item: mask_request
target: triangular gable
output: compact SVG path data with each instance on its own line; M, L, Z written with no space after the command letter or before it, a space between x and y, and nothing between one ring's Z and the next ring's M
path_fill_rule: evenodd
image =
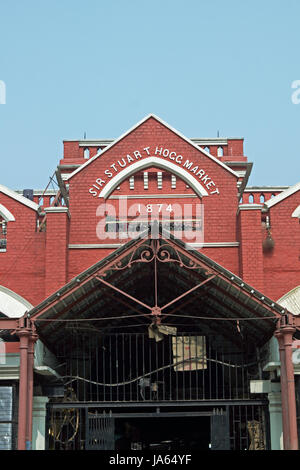
M126 132L119 137L115 140L103 150L90 159L78 168L67 177L65 181L68 181L81 171L92 163L101 156L101 157L108 151L123 139L135 130L139 128L143 123L152 118L154 119L172 132L185 141L198 151L213 161L220 166L233 175L237 178L239 178L238 174L222 162L207 152L203 149L198 147L195 143L165 122L154 114L149 114L143 119Z
M290 187L282 192L276 196L267 201L266 200L265 206L268 208L270 208L284 200L288 197L299 191L300 191L300 182Z
M144 245L148 241L152 241L154 232L154 237L168 242L179 250L181 262L183 257L187 257L189 261L188 271L194 265L203 269L208 277L214 272L219 284L222 283L223 287L228 290L228 286L231 285L231 301L235 302L236 297L239 307L240 313L242 316L241 302L255 306L258 316L273 315L275 319L286 313L286 309L271 299L268 298L251 286L247 284L240 278L205 255L193 249L182 241L178 239L171 233L166 231L160 227L149 229L135 238L129 241L125 244L106 257L75 277L64 286L41 303L29 312L31 318L36 320L40 317L55 317L60 316L59 310L64 314L69 310L75 310L76 298L80 301L80 296L83 294L88 307L88 292L95 292L95 285L98 274L106 276L110 269L117 267L123 269L120 262L128 256L132 264L134 264L132 254L137 247ZM183 262L178 264L185 266Z
M39 205L25 197L6 187L7 186L0 185L0 192L22 204L36 211L40 210L39 209Z

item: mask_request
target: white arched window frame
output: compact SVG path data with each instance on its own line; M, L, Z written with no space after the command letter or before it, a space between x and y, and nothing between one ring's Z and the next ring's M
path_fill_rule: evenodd
M293 219L294 218L299 218L300 220L300 204L294 211L292 214Z
M136 162L132 164L120 172L115 176L107 183L99 194L99 198L107 199L112 192L125 180L137 172L152 167L163 169L168 171L174 174L186 182L195 192L199 197L208 196L208 193L205 189L193 175L183 168L171 162L163 160L157 157L148 157L147 159Z
M23 316L25 312L31 310L33 307L28 301L16 293L5 287L0 285L0 312L6 316L10 318L19 318Z
M224 150L222 146L219 146L217 150L217 155L218 157L222 157L224 154Z
M292 313L296 315L300 315L300 286L297 286L287 293L276 302L288 310Z
M0 226L0 252L6 252L7 234L7 223L15 221L15 217L13 215L4 205L0 204L0 217L1 221Z
M84 148L84 159L89 159L90 157L90 152L89 148Z
M4 205L0 204L0 216L7 222L13 222L15 221L15 217L13 215Z

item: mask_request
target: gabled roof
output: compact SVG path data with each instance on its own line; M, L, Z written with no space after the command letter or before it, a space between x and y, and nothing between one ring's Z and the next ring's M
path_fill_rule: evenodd
M276 321L287 311L282 306L268 298L235 275L203 254L191 249L183 242L173 237L170 233L160 229L157 237L163 258L159 264L161 269L158 273L161 287L158 303L168 309L161 316L171 314L168 305L173 303L173 299L179 295L178 299L183 298L182 291L194 291L191 300L195 303L186 310L184 303L179 306L183 316L192 311L203 317L207 330L222 329L220 322L214 320L223 320L235 336L237 329L233 322L237 317L241 320L255 320L243 322L243 326L249 333L251 337L261 343L273 335ZM122 295L110 290L107 283L112 282L116 288L138 297L141 301L149 303L152 311L152 302L149 295L153 283L145 281L148 275L153 279L151 251L152 235L147 231L139 237L128 242L108 256L84 271L29 312L31 319L37 324L40 335L50 341L62 340L65 333L64 321L94 321L101 320L101 325L124 317L126 323L126 311L136 312L135 304L128 305L125 309ZM140 302L146 314L140 309L138 317L145 322L145 327L151 320L148 306ZM203 287L197 290L198 281L202 281ZM168 255L180 255L177 261ZM201 313L199 313L199 302L202 298Z
M268 208L270 208L279 203L288 197L300 190L300 182L296 184L295 185L288 188L276 196L265 202L265 206Z
M39 205L25 197L10 189L3 185L0 185L0 192L22 204L36 211L40 210L39 209Z
M124 138L148 120L152 118L160 123L172 132L184 140L200 152L209 158L229 172L237 178L239 178L238 174L225 164L201 148L201 149L190 139L185 136L165 122L154 114L149 114L143 119L115 140L103 150L99 152L93 157L83 164L73 172L66 179L66 181L70 180L74 176L85 168L89 165L100 156L101 156L113 147Z

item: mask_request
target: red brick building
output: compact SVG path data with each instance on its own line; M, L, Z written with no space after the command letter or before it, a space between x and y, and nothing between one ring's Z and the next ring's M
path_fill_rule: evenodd
M296 416L298 315L300 311L300 182L290 187L248 187L247 183L252 167L244 153L242 138L187 138L155 116L150 115L116 140L64 140L64 153L56 171L57 189L14 191L0 184L0 302L3 360L0 364L3 398L11 404L11 414L0 422L9 447L23 448L33 440L33 448L116 448L126 441L130 448L147 448L156 445L140 423L147 418L149 430L154 409L159 409L166 425L159 445L166 441L199 448L276 448L295 449L298 445ZM202 435L169 435L173 416L192 421L200 419ZM94 433L96 419L106 437L103 441ZM36 437L42 425L49 439L46 443ZM187 343L188 353L176 351ZM175 364L177 356L183 360L181 365Z

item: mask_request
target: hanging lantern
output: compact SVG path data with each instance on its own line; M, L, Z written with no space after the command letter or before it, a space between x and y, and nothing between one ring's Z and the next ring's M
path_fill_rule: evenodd
M272 251L275 245L274 239L272 237L271 232L268 228L268 231L267 236L263 242L263 250L264 252L268 252Z

